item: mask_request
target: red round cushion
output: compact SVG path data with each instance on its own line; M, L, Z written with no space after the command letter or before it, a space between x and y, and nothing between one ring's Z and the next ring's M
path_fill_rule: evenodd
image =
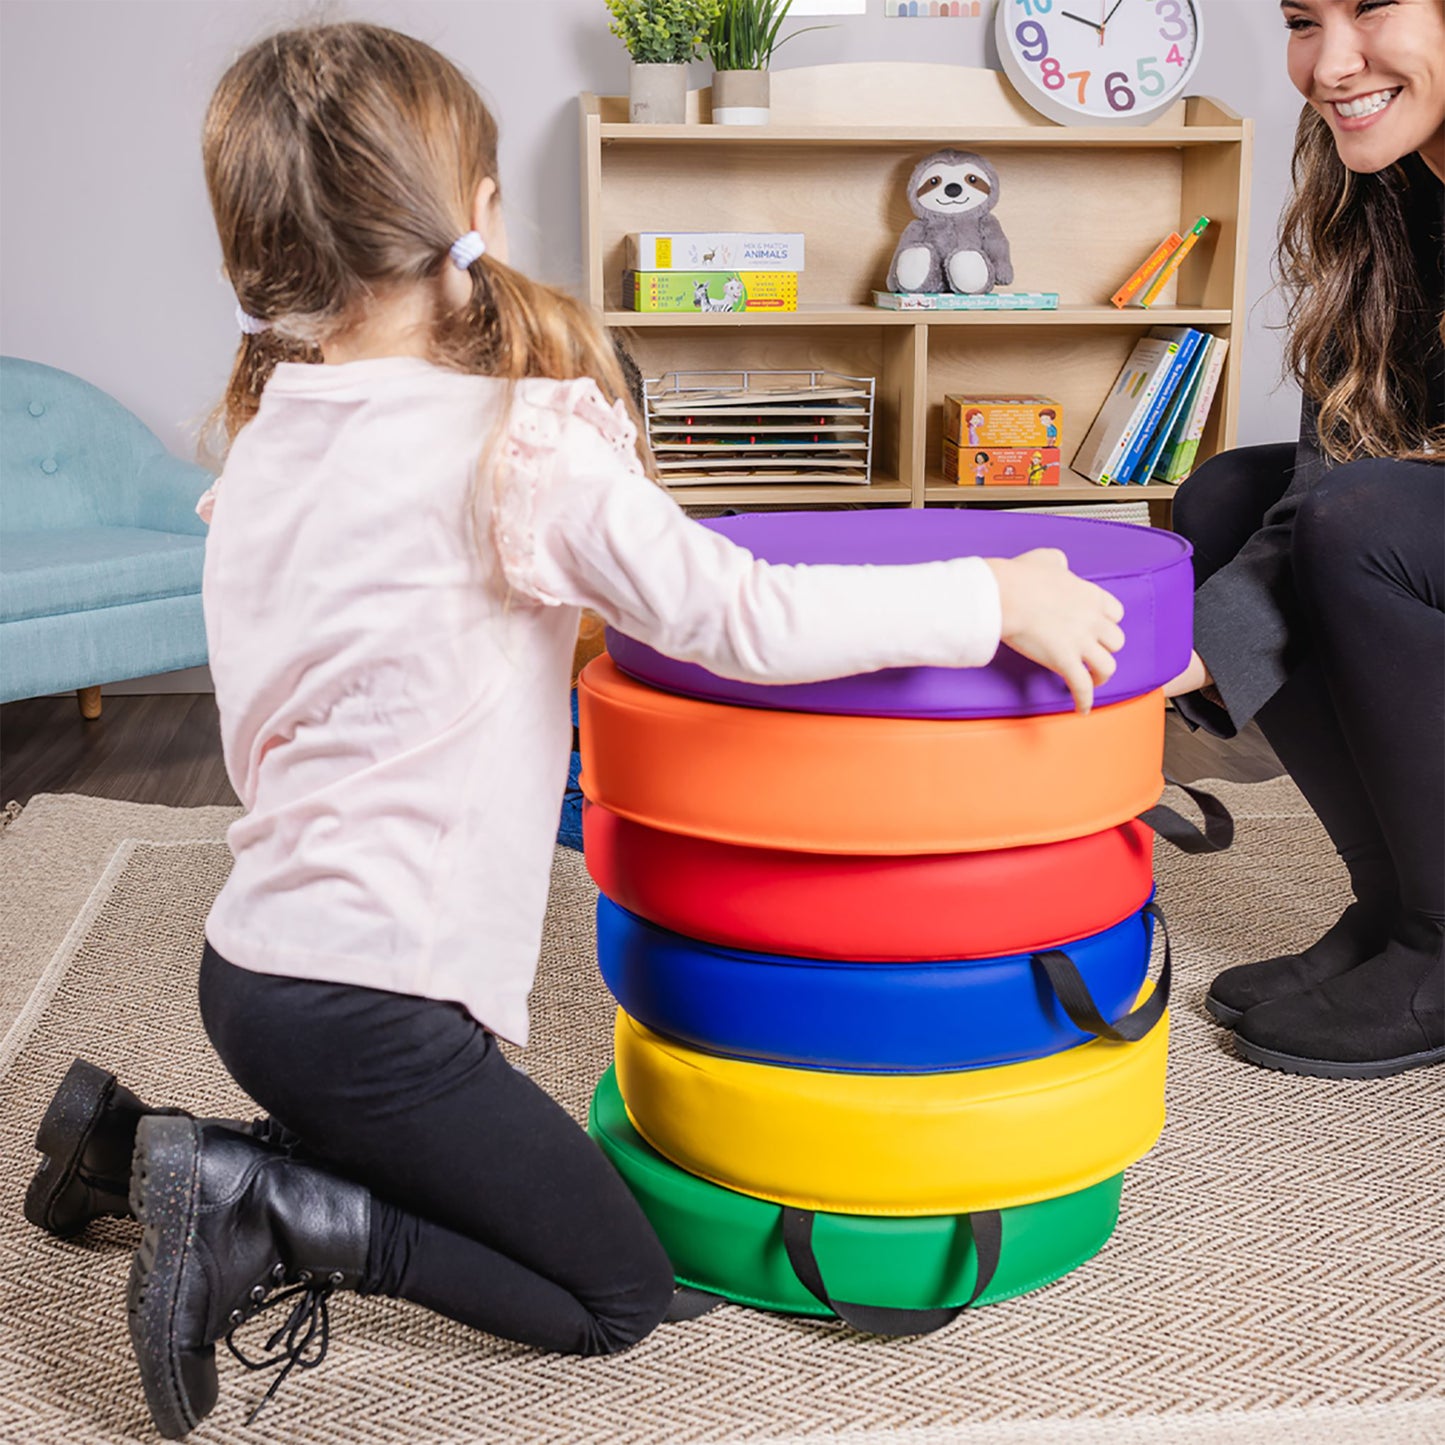
M982 958L1045 949L1112 927L1144 905L1152 889L1153 833L1139 821L1059 842L993 851L905 856L834 855L749 847L661 831L587 801L583 815L586 865L603 894L624 908L666 929L703 941L754 952L868 961Z

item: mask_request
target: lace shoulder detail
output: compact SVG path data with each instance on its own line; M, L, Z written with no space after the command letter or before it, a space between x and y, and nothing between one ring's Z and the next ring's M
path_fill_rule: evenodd
M568 429L576 420L596 433L626 461L636 463L636 428L621 400L609 406L594 380L585 378L564 382L533 378L517 383L510 417L499 447L492 491L491 536L509 584L551 607L562 603L539 585L535 577L538 498L558 454L566 450Z

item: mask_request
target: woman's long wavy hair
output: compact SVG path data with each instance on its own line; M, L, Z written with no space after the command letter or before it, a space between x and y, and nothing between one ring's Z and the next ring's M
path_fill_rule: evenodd
M446 303L441 281L453 241L472 228L473 199L484 179L498 180L496 123L474 88L449 60L419 40L367 23L338 23L285 30L251 47L227 70L209 104L203 131L204 169L227 276L244 311L269 324L266 330L242 336L226 394L216 413L228 444L256 412L266 383L278 362L321 363L323 341L341 336L364 319L369 299L421 284L435 288L432 359L457 370L508 379L592 377L607 398L635 408L614 347L595 313L567 293L535 282L486 253L470 266L471 296L459 310ZM652 471L649 453L639 441L639 458Z
M1445 341L1445 319L1429 309L1408 237L1404 213L1405 174L1397 163L1374 175L1349 172L1340 159L1327 121L1307 104L1298 123L1292 166L1293 193L1281 219L1276 271L1288 297L1286 367L1318 409L1319 442L1324 453L1338 463L1366 456L1438 461L1445 453L1445 428L1429 426L1426 358Z

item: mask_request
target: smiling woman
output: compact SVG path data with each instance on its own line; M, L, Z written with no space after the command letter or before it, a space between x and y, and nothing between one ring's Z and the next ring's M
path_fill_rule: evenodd
M1433 267L1428 209L1437 208L1445 165L1445 6L1434 0L1284 0L1289 77L1308 102L1297 131L1294 164L1295 191L1281 226L1281 274L1292 296L1287 361L1307 396L1318 401L1316 429L1323 452L1338 462L1369 455L1418 458L1442 451L1439 370L1388 364L1391 358L1429 356L1440 322L1440 305L1429 306L1423 290ZM1352 317L1352 327L1339 326L1341 316Z
M1445 1061L1445 493L1445 187L1445 4L1440 0L1282 0L1289 77L1307 101L1297 129L1290 198L1281 220L1278 271L1289 300L1287 362L1305 398L1299 443L1223 452L1188 479L1174 509L1175 524L1196 546L1195 654L1188 670L1168 686L1186 720L1227 737L1253 716L1315 809L1349 870L1355 901L1325 936L1298 953L1228 969L1212 985L1206 1006L1235 1032L1238 1051L1256 1064L1325 1077L1373 1077Z
M1281 7L1290 36L1287 57L1289 76L1313 109L1329 124L1340 161L1350 172L1376 173L1410 151L1418 152L1439 178L1445 173L1445 132L1440 113L1440 92L1445 80L1445 14L1437 0L1283 0Z

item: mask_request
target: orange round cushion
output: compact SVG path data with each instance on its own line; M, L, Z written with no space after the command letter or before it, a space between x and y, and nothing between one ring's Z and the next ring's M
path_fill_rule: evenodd
M1152 892L1153 831L1136 819L1096 834L1026 848L906 857L805 853L746 847L661 831L626 819L595 803L583 803L586 866L603 894L639 917L689 938L751 952L878 962L981 958L1046 949L1109 929L1142 908Z
M668 831L748 846L842 854L920 854L1011 848L1070 838L1115 827L1154 805L1162 792L1164 701L1159 691L1091 711L993 719L925 720L783 712L725 705L664 693L628 678L605 655L588 664L579 680L582 790L587 798L631 820Z

